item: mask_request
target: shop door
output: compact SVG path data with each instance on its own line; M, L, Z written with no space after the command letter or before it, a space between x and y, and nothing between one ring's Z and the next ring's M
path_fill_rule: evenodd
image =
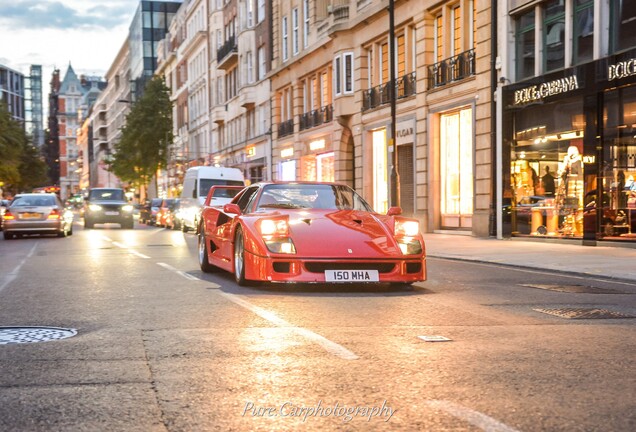
M467 108L456 112L441 114L440 135L440 191L441 227L448 229L471 229L472 222L474 190L473 157L473 145L472 108Z
M413 144L405 144L397 147L398 151L398 169L400 184L400 205L405 216L412 216L414 213L414 194L415 188L414 175Z

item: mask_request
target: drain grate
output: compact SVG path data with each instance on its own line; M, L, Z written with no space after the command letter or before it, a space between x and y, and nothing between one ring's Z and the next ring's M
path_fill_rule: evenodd
M632 318L636 318L636 316L627 315L622 313L598 308L559 308L551 309L540 308L532 310L566 319L613 319Z
M589 286L579 285L561 285L539 284L520 284L520 286L560 292L571 293L603 294L628 294L627 292L606 288L601 288Z
M76 329L71 329L52 327L44 327L29 326L25 327L0 327L0 345L5 344L16 344L27 343L44 342L68 338L76 335L77 333Z

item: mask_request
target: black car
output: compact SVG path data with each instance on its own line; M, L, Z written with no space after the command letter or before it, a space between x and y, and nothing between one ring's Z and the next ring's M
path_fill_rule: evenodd
M96 188L89 191L84 210L84 222L85 228L93 228L94 224L109 223L118 223L123 228L131 229L134 227L133 212L134 208L132 204L128 203L123 189L115 188Z
M162 198L154 198L154 199L146 201L143 206L140 207L139 219L139 223L150 225L154 225L156 221L156 216L160 206L162 202Z

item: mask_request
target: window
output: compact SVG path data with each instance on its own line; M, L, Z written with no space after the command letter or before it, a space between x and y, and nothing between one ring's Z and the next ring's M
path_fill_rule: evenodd
M455 56L462 52L462 34L461 9L458 5L457 7L453 8L451 12L451 18L453 29L453 35L451 41L451 51L454 57Z
M442 61L444 57L443 50L443 26L442 15L438 15L435 20L434 45L434 57L436 62L438 63Z
M388 43L383 43L381 46L380 55L381 73L381 77L380 81L382 84L389 81L389 50Z
M609 32L611 39L610 47L613 53L619 52L626 49L636 46L636 3L632 0L610 0L610 7L611 14L610 19L610 27Z
M339 96L342 92L342 87L341 78L342 74L341 61L341 57L339 56L334 59L334 64L333 68L334 72L334 86L335 94Z
M247 0L247 6L246 4L247 14L247 27L250 28L253 26L253 0Z
M551 0L546 3L544 18L544 33L543 38L544 68L544 72L548 72L565 67L565 7L564 0Z
M284 62L288 59L288 43L287 22L287 17L283 17L282 20L282 56Z
M309 41L309 26L310 22L309 11L309 0L303 0L303 20L304 18L303 27L303 45L305 48L308 47Z
M257 20L258 23L262 22L265 18L265 0L258 0Z
M294 8L292 12L292 43L293 55L297 55L299 52L299 32L298 13L298 9Z
M257 52L258 58L258 79L260 80L264 79L265 76L267 72L266 67L266 63L265 52L264 47L259 47Z
M251 51L246 54L246 59L247 79L247 83L250 84L254 81L252 52Z
M533 76L535 72L535 12L534 9L522 15L516 20L516 78L519 80Z
M594 19L594 4L593 0L574 0L574 35L573 64L580 64L584 62L592 60L593 56L593 41Z
M353 93L353 53L346 53L343 55L344 67L344 75L343 79L344 83L344 93L346 94Z

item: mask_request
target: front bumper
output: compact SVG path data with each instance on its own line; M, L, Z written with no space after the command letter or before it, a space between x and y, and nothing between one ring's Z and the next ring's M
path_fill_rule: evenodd
M273 258L255 255L245 251L245 277L249 280L277 282L316 283L326 283L324 269L345 269L352 270L369 269L378 270L379 278L379 283L409 283L425 281L427 276L426 261L425 256L418 256L411 258L366 260L362 258L349 260L335 259L315 259L308 257L303 258L294 256Z

